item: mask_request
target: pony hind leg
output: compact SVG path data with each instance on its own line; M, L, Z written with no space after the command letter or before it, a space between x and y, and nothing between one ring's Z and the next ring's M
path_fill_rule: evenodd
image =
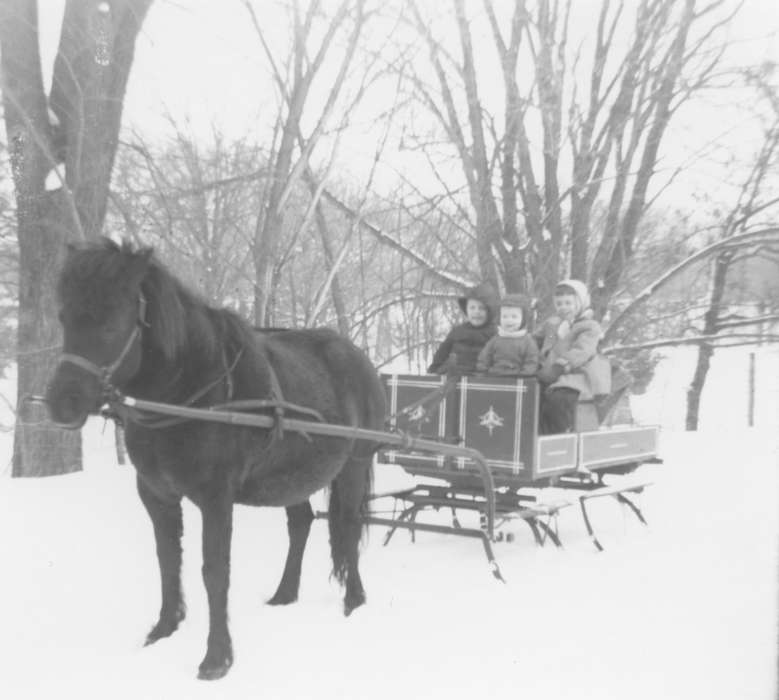
M276 592L268 602L269 605L285 605L295 602L298 596L301 572L302 560L314 515L310 504L308 500L286 508L289 545L287 557L282 577Z
M158 620L147 636L145 644L148 645L171 635L178 627L186 612L181 586L181 569L182 555L181 540L183 527L182 520L181 500L174 498L167 500L159 498L138 476L137 487L140 498L152 521L161 580L161 607Z
M362 517L363 505L370 489L370 472L372 459L351 457L331 485L328 519L333 567L333 574L338 581L345 586L344 613L347 617L355 609L365 603L366 598L358 567L359 559L359 546L363 525Z

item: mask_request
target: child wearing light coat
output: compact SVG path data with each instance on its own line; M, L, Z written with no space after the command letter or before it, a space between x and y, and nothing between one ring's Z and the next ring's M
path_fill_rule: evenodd
M601 326L594 318L590 305L590 295L584 283L574 279L566 279L557 284L554 294L555 314L543 324L536 337L541 347L541 367L537 377L545 387L541 397L540 416L540 433L547 434L570 432L575 429L576 406L579 400L590 400L597 396L610 393L611 375L608 361L598 354L598 345L602 335Z

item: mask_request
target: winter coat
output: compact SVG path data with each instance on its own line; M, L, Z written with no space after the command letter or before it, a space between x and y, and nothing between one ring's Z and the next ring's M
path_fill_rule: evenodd
M489 322L476 328L468 321L453 328L435 352L432 362L427 371L431 373L444 374L448 373L463 374L473 374L476 370L476 364L479 353L488 341L496 332L495 326Z
M492 337L479 354L476 365L477 370L492 375L505 376L534 375L538 368L539 350L534 338L524 330L517 334L503 335L499 328L498 334Z
M546 370L557 364L563 367L564 372L551 388L565 387L574 389L580 392L580 399L586 400L591 399L596 395L605 395L611 392L611 375L610 364L605 357L597 353L598 346L602 333L599 323L592 318L592 312L587 308L570 326L561 336L558 331L563 320L555 316L547 320L536 335L541 347L541 368Z
M448 334L434 354L427 373L442 374L450 373L461 374L471 374L475 372L478 354L487 342L496 332L495 320L497 316L498 301L497 295L491 285L484 283L471 289L462 297L458 298L458 304L465 315L469 298L481 301L487 309L487 321L481 326L476 327L467 321L454 327Z

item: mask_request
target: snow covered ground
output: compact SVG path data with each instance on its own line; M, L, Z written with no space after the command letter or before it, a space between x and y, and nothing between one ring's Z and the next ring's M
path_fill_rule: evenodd
M776 432L779 422L779 345L771 345L719 349L715 352L702 396L699 427L704 430L726 430L748 426L750 355L754 355L754 427ZM697 348L673 348L659 364L647 393L632 397L632 404L636 418L642 422L658 424L665 428L683 429L685 424L686 393L694 372Z
M0 698L284 699L513 698L586 700L590 698L767 700L776 697L779 454L776 429L723 428L711 418L712 426L694 434L665 429L662 438L663 465L646 467L656 479L641 501L650 526L646 529L611 499L593 502L593 519L606 551L596 554L574 509L560 515L564 550L535 547L528 527L516 524L514 543L496 543L495 550L507 584L492 579L478 541L421 533L414 544L400 531L388 547L382 547L383 528L372 528L363 550L362 567L369 603L347 619L341 615L341 590L330 580L326 524L314 524L304 565L300 602L282 609L262 605L277 585L287 547L283 510L236 507L230 609L236 663L226 679L211 683L195 680L207 633L207 607L200 575L199 514L186 505L184 583L189 616L174 636L145 649L141 644L159 609L158 578L151 526L135 494L133 468L116 465L111 431L96 420L85 428L86 470L79 474L37 480L0 479ZM386 465L377 471L377 490L404 483L405 475ZM0 456L10 456L10 435L5 434ZM722 397L736 414L731 394Z

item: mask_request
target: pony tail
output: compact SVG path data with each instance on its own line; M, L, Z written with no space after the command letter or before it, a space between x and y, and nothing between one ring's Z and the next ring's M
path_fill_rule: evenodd
M373 454L366 456L351 456L341 472L331 484L329 498L328 519L332 564L332 576L341 584L345 584L349 573L350 555L355 556L360 542L367 531L367 525L362 517L368 515L373 476ZM360 498L359 502L355 502L358 494ZM356 568L356 558L352 563Z
M362 503L360 509L360 514L364 516L370 516L371 512L370 506L373 500L374 466L375 463L374 456L378 450L374 450L369 458L370 462L367 469L365 479L365 489ZM367 524L363 523L362 528L363 533L367 534Z
M345 583L347 568L346 543L346 534L337 482L332 482L330 490L328 517L328 524L330 540L332 562L333 562L332 576L341 584Z

